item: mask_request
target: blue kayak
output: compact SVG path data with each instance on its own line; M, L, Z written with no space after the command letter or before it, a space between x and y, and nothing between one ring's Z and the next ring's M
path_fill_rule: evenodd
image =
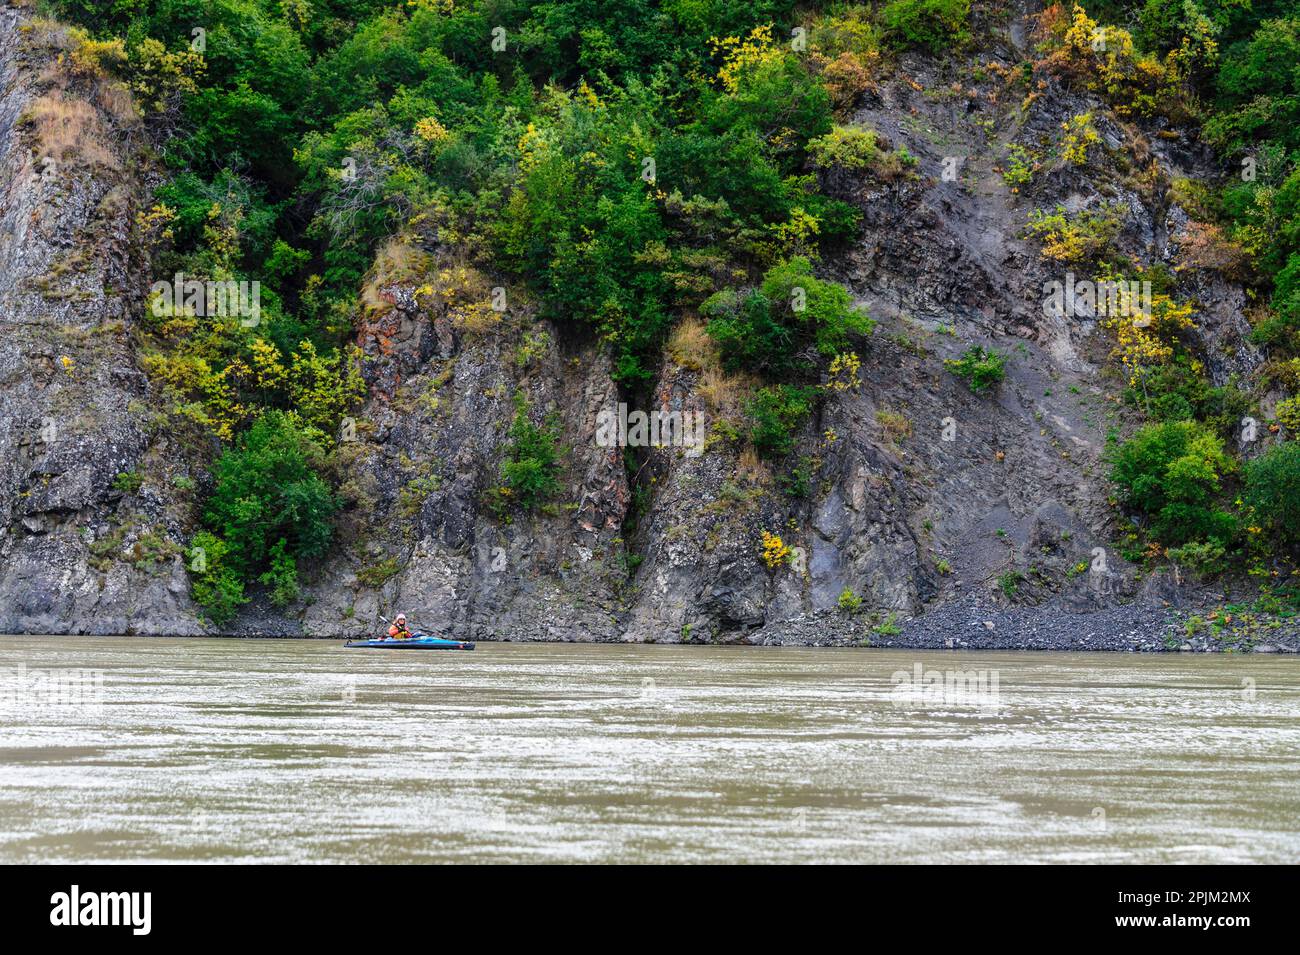
M432 650L440 649L457 650L472 650L476 647L474 643L444 639L426 636L421 636L408 639L381 639L358 641L349 641L344 644L347 648L417 649Z

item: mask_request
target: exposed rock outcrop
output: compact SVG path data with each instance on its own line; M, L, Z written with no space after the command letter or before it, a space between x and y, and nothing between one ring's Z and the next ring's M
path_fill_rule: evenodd
M705 452L663 446L633 456L595 442L600 413L623 401L602 345L538 318L522 293L495 319L469 327L419 296L420 275L391 276L378 265L356 325L370 394L345 433L334 474L346 504L331 557L303 571L304 602L281 612L257 596L229 630L250 635L356 636L372 633L391 609L404 608L417 624L469 639L901 643L892 623L916 618L920 646L943 640L925 621L951 620L957 646L1074 646L1023 622L1036 612L1074 621L1132 603L1151 619L1186 592L1161 579L1143 581L1119 555L1102 454L1107 431L1118 420L1120 382L1106 369L1112 342L1095 315L1058 316L1043 308L1045 283L1064 278L1023 234L1031 208L1121 208L1120 249L1145 260L1171 262L1185 214L1169 198L1169 179L1210 174L1206 152L1109 117L1102 103L1051 85L1024 108L1002 79L1024 57L1025 31L1013 23L1001 44L978 58L1005 68L974 71L974 61L907 56L854 117L917 158L916 176L887 179L825 172L827 188L863 212L861 241L818 267L844 284L879 322L856 377L830 395L800 435L788 474L775 474L726 436L738 406L702 368L668 350L643 410L702 414L712 429ZM132 222L141 202L133 120L118 98L43 70L59 37L0 8L0 515L0 632L205 633L189 594L182 550L194 528L199 469L156 422L153 396L132 342L147 279L133 249ZM1155 186L1108 160L1086 171L1056 164L1019 195L999 167L1007 143L1035 144L1082 111L1095 110L1105 149L1142 154L1156 165ZM512 420L521 406L534 422L551 421L566 452L555 501L527 515L492 506ZM1204 357L1216 384L1254 373L1261 358L1247 342L1243 290L1215 273L1183 275L1181 292L1198 296ZM990 396L975 395L943 365L974 341L1007 354L1007 380ZM52 96L88 127L73 145L43 142L32 109ZM432 235L413 239L427 270L455 266L458 254ZM768 569L758 555L764 529L794 549L790 564ZM863 602L861 614L841 612L844 591ZM1017 631L988 618L1013 608ZM1118 645L1151 648L1149 632Z
M80 86L51 64L65 40L57 28L23 21L16 9L0 9L0 312L0 632L197 633L202 630L189 599L189 587L180 554L184 537L167 488L156 483L164 472L147 463L158 450L149 426L150 386L137 365L131 337L133 318L141 307L143 264L133 258L132 223L140 201L135 175L129 171L137 141L135 115L124 91L94 84ZM150 484L125 505L119 476L151 471Z

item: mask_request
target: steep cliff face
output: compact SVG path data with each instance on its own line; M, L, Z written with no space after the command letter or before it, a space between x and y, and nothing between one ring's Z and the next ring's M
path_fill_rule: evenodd
M1107 430L1122 421L1119 377L1107 366L1114 340L1097 314L1056 315L1044 307L1048 282L1065 280L1066 266L1042 260L1039 241L1025 238L1028 213L1034 208L1122 209L1118 248L1144 261L1171 262L1182 213L1167 197L1171 179L1210 174L1208 154L1182 145L1182 136L1115 122L1099 102L1061 88L1045 88L1027 110L1002 78L1028 54L1023 30L1009 30L1002 44L969 61L908 57L853 118L917 157L919 177L884 180L865 174L827 173L826 187L863 211L864 238L840 260L823 263L881 323L864 353L858 383L834 390L791 454L802 489L714 433L699 457L678 448L652 449L637 470L644 508L630 512L625 491L603 498L607 533L623 523L632 572L626 587L605 576L600 614L560 611L552 596L574 597L562 559L566 546L593 548L565 516L528 530L486 517L470 488L494 467L475 426L500 436L508 406L447 384L453 410L441 418L397 413L394 404L373 402L362 416L376 421L382 457L402 452L430 465L429 446L463 447L454 481L427 499L417 524L425 541L388 586L397 601L431 609L460 636L553 636L582 639L859 642L884 639L873 632L892 615L899 621L955 606L953 632L960 643L997 642L995 623L968 631L1014 606L1043 608L1044 615L1083 614L1136 601L1151 608L1176 595L1162 579L1142 584L1116 548L1116 516L1102 458ZM1206 318L1200 327L1204 356L1217 383L1252 372L1260 358L1246 340L1242 290L1208 274L1192 277ZM549 356L532 382L563 411L576 469L591 468L596 411L619 400L593 353L584 352L575 366L582 387L556 385L565 374ZM1094 110L1108 158L1083 170L1062 162L1046 169L1027 194L1012 189L1001 173L1008 145L1050 142L1070 116ZM740 411L709 373L669 348L646 410L698 413L714 427ZM460 352L455 341L439 338L440 354L412 363L410 371L503 388L500 342ZM1007 380L991 396L977 396L943 366L973 342L1007 353ZM494 540L510 546L507 602L482 601L483 615L463 609L502 587L487 558ZM793 552L791 563L770 569L759 558L760 532L777 534ZM1117 158L1135 153L1157 164L1145 181ZM866 613L846 615L838 605L847 588ZM592 489L571 481L570 500L588 506ZM621 485L612 460L596 485ZM545 609L545 621L520 619L519 607ZM1069 645L1067 635L1024 645ZM954 158L956 177L942 176Z
M133 170L136 122L129 98L119 88L78 81L53 63L65 41L57 28L22 21L17 10L0 8L0 281L0 595L0 632L199 633L179 552L183 541L170 489L158 483L167 470L154 460L163 451L148 425L150 398L148 382L137 366L131 338L133 317L141 306L142 263L132 258L132 223L139 204L137 172ZM119 474L150 474L146 485L126 503Z
M417 624L478 638L551 639L615 639L622 592L628 584L620 529L629 498L621 451L596 445L593 434L599 409L618 400L605 352L595 343L561 345L558 331L521 307L473 332L457 325L446 310L421 307L408 284L385 284L379 276L373 300L362 316L358 341L364 350L371 397L357 418L355 440L344 440L338 454L347 508L342 519L340 552L311 586L312 603L302 624L309 634L373 633L378 617L406 607ZM564 452L556 503L528 515L504 516L490 505L512 423L519 408L548 422ZM434 245L435 255L452 254Z
M1041 621L1130 606L1151 610L1192 591L1140 576L1121 557L1102 453L1108 429L1123 421L1110 337L1095 314L1057 315L1044 308L1045 284L1065 278L1024 232L1032 208L1122 209L1118 248L1145 261L1171 261L1185 216L1169 195L1172 179L1210 174L1210 158L1178 132L1116 122L1098 101L1050 84L1025 104L1004 80L1028 53L1019 19L991 47L968 61L907 56L853 117L918 159L915 177L823 171L824 187L863 212L861 241L818 269L845 284L879 323L856 372L831 389L780 473L747 453L727 430L741 412L737 390L690 350L671 343L641 410L701 415L709 431L706 448L656 447L628 456L595 440L602 416L630 398L614 384L604 346L537 318L525 295L510 288L504 313L473 324L419 293L429 274L466 265L432 233L383 251L356 320L369 397L346 427L333 474L346 503L332 556L303 572L304 602L281 612L257 596L227 631L246 634L367 635L396 607L420 624L462 638L855 643L906 640L888 622L942 620L959 645L1070 646L1072 636L994 640L1004 612L1039 607ZM130 108L106 89L45 68L60 44L56 31L21 29L15 12L0 9L0 167L5 185L0 201L0 380L0 631L194 633L206 630L190 600L182 550L194 525L202 471L154 420L150 385L137 366L132 330L148 280L132 252L132 221L140 200ZM564 454L553 502L528 514L492 506L517 409L552 423ZM1216 383L1253 373L1261 358L1247 342L1242 290L1207 271L1181 279L1200 301L1202 354ZM1008 144L1038 144L1082 111L1094 111L1106 158L1083 168L1057 162L1018 192L1003 177ZM1007 354L1007 379L993 394L976 395L943 365L973 342ZM770 569L758 555L764 530L794 550L791 562ZM41 124L51 101L73 119ZM839 604L847 589L864 611L846 615ZM1128 645L1161 646L1155 626ZM394 275L393 256L420 263Z
M1154 187L1146 190L1109 160L1086 172L1060 162L1020 195L1001 176L1008 144L1032 146L1059 136L1062 122L1085 111L1107 114L1098 102L1050 87L1026 110L999 79L1028 53L1008 37L1005 44L971 61L905 58L896 77L880 86L854 118L919 159L920 180L883 182L836 173L826 185L863 210L864 240L830 269L881 322L864 357L861 386L834 391L796 453L809 463L812 494L793 503L761 482L745 484L719 460L678 465L670 460L653 511L632 632L651 640L669 634L779 640L793 628L800 640L873 640L871 622L893 611L900 620L948 605L973 604L960 624L980 623L1012 605L1043 605L1049 612L1097 610L1137 598L1156 605L1169 596L1162 580L1139 587L1136 570L1119 557L1112 494L1101 458L1108 429L1120 422L1120 379L1106 364L1114 342L1097 314L1058 315L1043 307L1051 281L1065 282L1067 266L1042 260L1039 241L1024 238L1031 209L1095 210L1104 204L1123 208L1118 248L1142 261L1170 262L1181 211L1167 202L1169 180L1209 174L1207 155L1103 118L1099 130L1113 154L1149 153L1156 164ZM1203 353L1217 384L1256 369L1261 358L1246 340L1242 290L1212 276L1197 276ZM943 366L973 342L1008 354L1006 382L990 397L975 396ZM796 549L794 571L765 572L755 559L757 527L767 528ZM850 617L834 612L845 587L879 613ZM715 511L697 502L730 496L736 505ZM679 383L689 399L699 386L688 373ZM991 639L954 628L958 641Z

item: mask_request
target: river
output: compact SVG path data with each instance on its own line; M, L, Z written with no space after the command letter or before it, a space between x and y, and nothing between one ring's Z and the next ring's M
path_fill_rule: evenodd
M249 861L287 862L612 861L649 862L1294 862L1300 859L1300 661L1280 656L1054 654L550 644L480 644L475 652L355 651L323 641L0 636L0 862Z

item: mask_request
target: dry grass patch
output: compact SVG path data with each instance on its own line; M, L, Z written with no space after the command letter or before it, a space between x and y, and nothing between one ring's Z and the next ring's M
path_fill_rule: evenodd
M390 310L393 306L380 292L385 287L402 283L413 283L427 272L430 262L428 254L418 249L399 236L390 239L379 249L369 276L362 289L360 297L362 304L368 311L381 314Z
M738 457L736 468L736 475L756 486L764 487L770 485L772 478L772 472L768 465L762 461L757 452L752 445L744 448Z
M728 375L719 367L711 367L702 372L695 391L711 410L720 415L734 415L740 413L744 402L758 386L757 379L745 374Z
M911 437L913 430L911 421L902 413L886 408L881 408L874 413L877 422L890 440L895 443Z
M64 27L50 20L36 19L23 26L25 49L44 61L36 83L44 92L23 114L22 123L34 132L38 162L46 157L74 167L121 170L121 164L114 145L124 131L139 124L139 114L128 86L110 76L128 62L122 40L95 40L81 29Z
M120 168L117 158L107 143L107 131L98 113L90 103L83 99L60 92L43 95L31 105L24 115L24 122L33 130L39 156L53 158L56 162L116 170Z
M134 125L139 122L140 116L133 94L125 84L118 82L102 82L95 87L93 94L95 104L108 118L115 127L122 128Z
M689 316L679 323L668 341L667 350L669 357L680 367L697 372L719 368L720 355L715 341L708 333L702 320L694 316Z
M63 51L71 49L73 43L66 28L55 20L43 16L32 18L18 28L24 38L23 45L26 50L40 50Z

